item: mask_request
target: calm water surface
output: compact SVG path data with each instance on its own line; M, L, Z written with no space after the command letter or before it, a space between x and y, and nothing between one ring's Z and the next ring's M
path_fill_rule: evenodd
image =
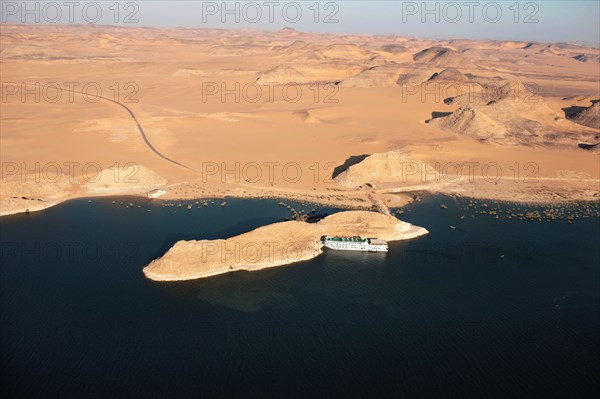
M0 363L3 397L305 397L588 397L600 393L600 223L598 218L579 219L572 224L493 219L476 215L458 220L463 211L448 198L433 197L410 206L401 218L431 230L429 235L409 242L391 243L389 254L327 252L312 261L256 272L238 272L197 281L158 284L144 278L142 268L180 239L226 238L290 216L276 201L230 200L225 208L214 205L189 212L183 209L164 208L140 199L76 200L41 212L0 219L2 251L0 266ZM118 202L135 202L131 210ZM442 200L450 207L444 211L438 206Z

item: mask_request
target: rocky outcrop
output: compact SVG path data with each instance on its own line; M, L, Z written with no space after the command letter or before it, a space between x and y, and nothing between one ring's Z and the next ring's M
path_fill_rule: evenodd
M572 57L572 58L578 61L583 62L600 62L600 55L594 54L578 54Z
M478 138L496 138L505 136L506 130L495 121L484 113L479 111L476 107L471 104L467 105L458 109L454 112L447 116L433 119L428 122L432 125L451 132Z
M259 74L257 78L256 83L261 84L283 84L292 82L297 83L303 83L307 81L302 73L301 73L294 68L290 66L284 65L281 65L265 71Z
M457 104L461 106L450 114L429 120L429 124L451 132L483 139L510 137L517 140L524 139L536 141L543 140L545 134L557 132L560 127L556 125L560 119L556 113L548 107L544 100L531 91L530 88L518 82L508 82L501 85L495 85L484 88L480 91L468 93L449 100L448 104Z
M455 68L447 68L438 73L436 72L428 81L443 82L463 82L467 81L467 77L461 72Z
M422 161L413 158L406 152L391 151L386 153L377 153L367 157L359 163L351 166L336 177L335 181L344 186L353 188L362 186L375 188L392 184L420 184L435 181L439 176L436 170L430 165Z
M310 63L287 65L281 65L258 74L256 83L261 84L276 84L299 83L316 83L337 82L362 72L365 68L358 64L338 62L321 62L319 63Z
M591 106L583 109L575 113L568 116L570 120L581 125L589 127L600 130L600 100L597 101Z
M391 63L383 65L372 67L355 76L353 76L342 81L339 85L342 87L359 87L363 88L374 87L392 87L397 85L397 81L400 73L400 66L395 63Z
M413 60L416 62L433 64L449 66L455 66L461 63L462 58L459 52L447 47L443 47L435 46L423 50L413 55Z

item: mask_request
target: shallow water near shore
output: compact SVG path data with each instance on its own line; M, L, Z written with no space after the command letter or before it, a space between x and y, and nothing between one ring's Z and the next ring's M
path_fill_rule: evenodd
M596 217L566 221L500 220L477 214L461 219L466 201L434 196L406 207L401 219L428 229L431 234L409 241L390 243L389 254L352 253L327 251L314 260L255 272L237 272L201 280L169 283L146 280L141 269L179 240L227 238L291 216L289 212L272 200L228 200L225 208L217 204L167 207L138 198L74 200L40 212L0 218L2 248L0 271L1 371L9 392L24 397L96 397L119 396L156 397L204 397L367 396L382 397L515 396L568 396L576 389L579 395L599 393L600 357L600 220ZM318 212L336 212L332 209L318 208Z

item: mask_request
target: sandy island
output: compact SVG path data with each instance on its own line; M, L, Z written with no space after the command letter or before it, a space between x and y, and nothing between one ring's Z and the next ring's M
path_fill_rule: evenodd
M374 212L356 211L346 211L329 216L316 223L309 223L292 221L277 223L261 227L247 233L223 240L179 241L163 256L150 263L143 271L149 279L160 281L173 281L203 278L239 270L252 271L294 263L311 259L319 255L323 251L319 241L322 235L375 237L390 241L411 239L429 233L426 229L401 221L393 217Z

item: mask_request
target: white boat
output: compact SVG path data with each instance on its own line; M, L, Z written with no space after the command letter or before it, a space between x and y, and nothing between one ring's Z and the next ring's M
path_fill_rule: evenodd
M162 189L155 189L148 192L147 195L149 199L152 199L160 197L166 194L167 192L166 190Z
M350 237L338 237L324 236L321 240L321 244L326 247L335 250L363 251L366 252L388 252L388 243L384 240L373 238L363 238L358 236Z

